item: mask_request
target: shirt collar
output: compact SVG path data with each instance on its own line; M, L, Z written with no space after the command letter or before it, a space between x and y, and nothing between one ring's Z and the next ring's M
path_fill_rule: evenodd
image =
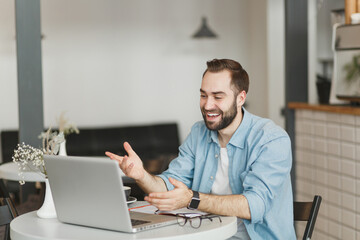
M247 134L246 134L250 128L251 123L252 119L252 115L248 112L246 110L243 106L242 108L243 112L243 118L240 125L239 126L231 138L229 142L231 144L235 146L235 147L244 148L245 144L245 141Z
M236 146L234 147L244 148L246 135L245 132L247 132L251 123L251 114L248 112L246 110L243 106L242 108L243 114L243 118L239 126L231 138L229 142L230 144ZM210 130L208 134L208 142L214 142L218 144L218 132L216 131Z

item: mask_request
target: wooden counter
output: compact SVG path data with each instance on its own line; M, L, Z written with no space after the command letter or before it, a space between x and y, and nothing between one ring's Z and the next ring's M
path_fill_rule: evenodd
M300 102L290 102L292 103L288 103L288 108L291 109L301 109L312 110L328 112L335 113L345 114L360 115L360 107L356 107L347 105L325 105L315 104L311 104Z

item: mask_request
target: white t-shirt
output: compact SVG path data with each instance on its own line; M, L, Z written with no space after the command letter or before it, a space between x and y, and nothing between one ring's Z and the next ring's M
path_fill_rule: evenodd
M232 191L230 187L229 180L228 170L229 164L229 160L226 148L221 148L220 153L220 158L218 158L218 167L214 182L212 188L211 192L212 194L221 195L228 195L232 194Z
M212 188L211 192L212 194L221 195L228 195L232 194L232 191L229 182L229 176L228 172L229 166L229 160L226 148L221 148L220 153L220 158L218 158L218 167L214 182ZM239 217L238 219L238 230L236 234L232 237L229 239L233 239L250 240L250 238L243 222Z

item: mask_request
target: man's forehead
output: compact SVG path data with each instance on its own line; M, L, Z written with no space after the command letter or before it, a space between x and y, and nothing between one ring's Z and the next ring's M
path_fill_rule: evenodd
M209 76L212 76L210 75L215 76L221 76L231 78L231 72L229 70L226 69L216 72L207 71L204 76L205 78L207 74Z
M201 90L208 92L227 92L232 89L231 88L231 76L230 72L225 70L226 71L217 72L215 73L211 72L207 72L202 79Z

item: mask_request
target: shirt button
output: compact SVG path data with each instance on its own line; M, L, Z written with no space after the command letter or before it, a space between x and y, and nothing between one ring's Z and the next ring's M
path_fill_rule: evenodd
M217 155L216 153L215 158L218 158L218 154Z
M213 176L211 176L210 179L213 180Z

